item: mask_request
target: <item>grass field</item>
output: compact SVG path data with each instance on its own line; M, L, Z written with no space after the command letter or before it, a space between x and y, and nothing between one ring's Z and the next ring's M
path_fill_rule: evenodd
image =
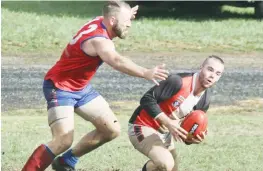
M263 114L263 99L256 99L258 100L242 101L234 106L222 107L212 107L209 113L209 135L203 144L187 146L183 144L176 143L179 157L181 171L258 171L262 170L262 159L263 155L262 150L263 138L262 126ZM34 149L41 143L47 142L51 137L47 123L45 110L22 110L18 111L10 111L2 113L2 171L19 171L26 159ZM123 102L113 102L112 106L117 114L122 126L122 133L120 137L102 147L98 150L82 157L78 166L79 171L136 171L142 167L147 158L136 151L130 143L127 136L127 122L133 110L137 104L134 102L126 102L130 104L127 108ZM76 128L75 141L87 132L94 128L76 116L75 120Z
M130 36L125 40L119 40L115 42L118 50L125 52L131 51L148 52L175 52L183 50L188 50L200 52L208 51L221 52L248 52L263 51L263 31L263 23L253 18L253 8L235 10L231 7L225 7L221 9L222 12L217 18L208 13L205 18L198 18L196 13L188 17L184 15L175 13L168 13L165 18L160 18L167 10L148 9L147 7L141 7L138 16L146 10L154 15L141 17L133 22L133 26L130 30ZM39 1L35 2L2 2L2 54L7 55L36 54L50 54L59 55L67 43L81 26L96 15L101 15L101 10L102 2L86 2L84 1L76 3L64 1L58 2ZM233 12L233 15L224 15L225 12Z
M131 54L135 56L135 61L146 66L165 61L170 68L179 67L196 68L201 60L212 53L223 54L227 69L238 68L244 68L249 69L253 68L262 69L263 63L263 23L253 18L253 8L237 8L225 6L221 9L220 14L212 12L200 16L196 13L186 14L179 11L165 13L164 9L149 9L145 7L140 7L139 12L140 17L134 21L127 40L114 40L118 50L126 54ZM19 1L2 1L2 23L1 27L2 31L1 43L2 47L2 65L15 67L19 64L25 67L37 66L54 64L67 43L81 26L96 15L100 15L102 2L88 1L71 2L67 1L29 1L25 2ZM262 159L263 129L263 100L261 96L261 99L254 99L240 102L233 106L212 106L209 112L209 135L203 144L187 146L183 144L176 143L180 164L180 171L263 171ZM44 143L50 140L51 136L47 122L45 106L41 109L31 109L11 110L1 113L2 160L1 171L20 171L24 163L32 152L40 143ZM80 163L77 167L79 171L138 171L148 159L132 148L127 136L127 120L139 102L123 101L110 102L122 125L122 133L120 137L80 159ZM92 125L85 122L76 116L76 129L75 140L79 139L84 134L93 129ZM145 12L151 15L144 16Z

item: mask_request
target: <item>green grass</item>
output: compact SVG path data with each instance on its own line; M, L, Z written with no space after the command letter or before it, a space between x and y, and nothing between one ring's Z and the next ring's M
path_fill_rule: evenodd
M257 171L262 169L262 159L263 155L261 151L263 142L262 108L263 102L261 98L253 101L246 101L239 103L234 106L222 107L212 107L209 113L209 130L207 138L205 142L199 145L195 145L187 146L183 144L176 143L176 147L179 156L180 170L185 171L250 171ZM18 171L32 152L40 143L44 143L50 140L51 136L47 123L46 113L45 110L30 110L24 110L19 112L13 111L4 112L2 118L2 171ZM83 171L135 171L142 167L147 158L135 150L128 140L127 131L127 122L134 108L138 104L135 102L130 102L130 106L122 105L126 102L115 102L111 104L115 109L116 114L123 110L122 115L117 115L122 125L122 133L120 137L113 141L103 146L97 150L81 158L78 168ZM75 141L87 132L94 128L76 116L75 121L76 127Z
M222 10L222 15L227 11L235 14L224 17L210 17L208 13L207 18L198 18L181 16L176 17L174 13L168 13L168 17L163 17L153 16L141 17L133 22L133 26L130 30L130 36L125 40L119 40L115 41L118 50L128 52L176 52L182 50L205 52L206 51L226 52L235 51L246 52L263 51L263 23L251 17L246 16L242 19L242 9L236 9L232 7L224 7ZM2 2L2 52L4 55L35 54L47 54L59 55L67 43L82 25L95 16L101 14L102 2L51 2L39 1L37 2ZM245 14L253 16L252 10L243 9ZM138 12L145 10L143 6ZM161 16L164 11L159 11Z

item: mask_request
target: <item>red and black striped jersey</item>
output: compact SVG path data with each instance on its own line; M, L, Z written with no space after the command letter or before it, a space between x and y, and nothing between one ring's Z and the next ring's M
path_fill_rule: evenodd
M206 90L198 96L194 96L193 92L195 85L195 80L198 74L199 73L183 73L179 74L175 74L171 75L165 80L160 82L160 85L152 87L151 89L144 94L140 101L140 105L134 112L132 116L129 121L129 123L135 124L152 127L157 130L160 126L160 123L155 119L162 111L169 117L174 114L175 114L181 119L185 117L189 113L193 110L200 110L207 111L210 103L208 90Z

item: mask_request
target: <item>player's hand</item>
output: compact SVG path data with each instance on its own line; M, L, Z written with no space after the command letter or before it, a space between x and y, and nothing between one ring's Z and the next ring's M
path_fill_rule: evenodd
M201 136L199 135L195 136L197 137L193 137L190 139L186 139L185 142L187 144L198 144L202 142L203 142L203 141L205 138L207 134L207 131L203 132L202 131Z
M160 85L159 84L157 80L157 79L162 80L166 80L166 79L168 76L169 72L166 70L165 69L165 64L163 64L158 66L157 66L151 69L147 69L144 74L144 78L148 80L152 80L156 85Z
M131 20L135 19L135 14L136 16L139 6L137 5L135 6L131 9Z
M168 125L167 126L168 129L172 135L174 137L175 141L182 142L186 140L188 133L188 132L181 127L179 123L179 120L171 120L171 123Z
M158 127L158 132L159 132L163 134L169 132L168 128L162 124L161 124L159 128Z

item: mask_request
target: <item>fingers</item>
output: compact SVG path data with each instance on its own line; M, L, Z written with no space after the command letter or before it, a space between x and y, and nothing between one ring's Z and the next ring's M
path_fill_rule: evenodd
M181 138L179 134L175 133L171 134L173 135L175 141L179 142L183 142L183 138L182 137Z
M163 69L164 69L166 65L167 64L163 64L156 67Z
M149 69L147 70L144 75L146 75L143 77L149 80L151 80L157 85L158 85L160 84L156 81L159 80L166 80L168 77L169 72L168 71L164 69L165 65L166 64L162 64L162 65L154 67L155 68Z
M202 134L202 139L204 139L206 137L207 133L205 132L200 133Z
M184 134L184 135L188 135L188 132L186 130L179 126L178 129L178 130Z
M193 143L198 144L200 143L205 139L200 136L201 135L196 135L196 137L191 138L190 142L191 141ZM201 133L204 134L204 132Z
M155 80L156 79L161 80L166 80L167 77L165 76L161 76L158 74L157 74L153 76Z
M183 139L183 140L187 139L187 137L188 133L185 134L185 133L178 129L176 130L175 131L179 137Z
M151 80L158 86L159 86L158 80L157 82L155 79L154 79Z
M168 77L169 72L167 70L163 69L165 66L165 64L161 65L163 66L159 66L155 67L154 71L154 75L153 76L155 79L166 80Z
M154 74L156 74L156 76L163 77L164 79L168 78L167 72L165 71L158 71Z
M198 141L199 139L200 143L203 139L203 137L202 139L200 135L197 135L196 137ZM203 132L202 131L202 133L203 133Z
M179 137L181 136L176 135L178 136L174 136L174 139L178 142L183 142L183 140Z
M153 76L153 79L152 79L155 84L158 85L160 84L155 80L166 80L167 77L169 77L165 74L157 72L155 72Z
M165 64L161 64L163 65L160 65L156 67L158 72L165 73L165 74L169 74L170 73L166 70L165 69L166 65Z
M168 77L169 73L170 72L164 69L158 68L154 71L158 74L162 74L165 75L166 79Z
M202 142L202 141L199 140L195 138L193 138L191 139L192 143L198 144Z

